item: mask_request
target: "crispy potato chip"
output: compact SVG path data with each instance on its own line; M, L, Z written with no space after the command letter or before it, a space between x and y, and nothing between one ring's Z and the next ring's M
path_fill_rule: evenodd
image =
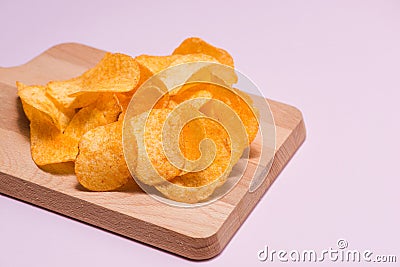
M127 95L123 93L116 93L115 96L117 100L119 105L122 112L127 110L127 108L131 99L131 96Z
M189 100L199 98L212 98L212 93L208 91L208 83L203 83L199 82L197 83L192 83L184 84L183 86L176 88L169 93L170 95L170 100L175 102L176 103L181 103L187 100Z
M171 109L164 108L162 109L154 109L132 118L128 123L131 125L132 135L135 135L138 148L137 165L134 171L136 177L145 184L152 185L160 183L174 178L184 172L186 161L180 161L181 157L193 160L197 159L197 154L187 157L188 153L197 153L199 142L203 139L204 133L203 126L195 122L192 122L182 129L182 133L178 136L174 136L172 132L180 132L181 121L184 121L185 114L181 113L167 121L167 117L171 115ZM164 149L169 144L163 144L163 138L172 141L178 138L179 151L169 151L172 158L167 158ZM175 130L163 132L169 136L162 136L164 123L167 123L169 128ZM198 111L192 107L187 107L186 111L190 110L191 114L195 114Z
M64 134L69 136L75 140L75 146L78 146L79 141L86 132L99 126L105 125L113 122L117 121L118 117L122 110L117 98L114 94L110 93L102 93L96 101L90 105L79 110L73 118L68 126L65 131Z
M115 53L117 54L107 53L104 57L94 68L90 69L78 77L64 81L53 81L48 83L48 88L47 93L53 97L58 102L65 107L69 107L78 108L86 106L94 102L98 93L103 92L128 92L135 89L140 79L140 70L138 64L132 57L123 54Z
M212 195L217 187L217 182L201 187L185 187L174 185L176 184L164 183L154 187L166 197L172 200L185 203L194 204L205 200Z
M143 69L146 74L147 78L148 78L169 67L173 61L181 57L179 55L163 56L140 55L135 58L135 59L141 68L141 71L143 67Z
M153 185L164 181L164 179L171 179L176 176L181 172L180 169L170 164L163 151L162 146L162 140L161 136L163 123L170 111L166 109L157 109L152 112L152 116L150 116L150 110L130 119L129 124L130 133L125 135L129 135L135 136L135 140L137 141L137 162L134 170L134 175L141 181L146 184ZM153 163L158 161L158 164L153 165ZM149 137L151 140L146 141Z
M250 144L256 137L258 130L257 110L251 106L252 102L251 98L245 92L238 93L238 89L230 89L214 84L201 83L199 84L191 84L183 86L179 90L171 92L171 98L175 103L180 103L188 99L197 98L201 91L206 91L211 94L213 99L219 100L230 106L240 118L244 125L248 136L248 140L247 144ZM216 117L224 115L211 106L208 110Z
M69 95L78 95L84 92L125 92L132 91L136 86L140 77L140 70L136 61L130 56L118 53L113 54L107 52L103 59L93 68L82 75L83 84L83 88L76 92L73 92Z
M73 145L74 143L74 139L62 133L46 118L44 114L28 104L24 104L24 109L28 110L27 112L32 115L30 126L30 130L31 150L32 158L36 164L40 166L44 165L74 161L76 156L78 153L78 147Z
M176 66L176 65L194 62L209 62L220 63L215 58L209 55L205 54L186 54L178 56L174 61L172 61L168 67Z
M222 64L234 67L233 59L230 54L226 51L220 48L215 47L201 39L193 37L194 38L187 38L174 50L172 54L175 55L198 54L198 53L203 54L209 55L217 60Z
M160 185L155 185L156 189L169 198L176 201L190 203L194 203L202 201L208 198L221 183L218 181L225 180L229 174L232 167L236 163L231 163L231 149L230 140L227 131L218 123L213 120L204 118L200 118L199 121L205 127L205 138L209 138L213 140L216 146L216 154L212 163L206 169L196 172L190 172L170 180L171 183L164 183Z
M69 162L65 162L59 163L49 164L40 166L41 169L52 174L59 175L71 174L75 174L74 167L74 162L70 161Z
M230 139L228 134L226 130L218 123L211 119L197 119L203 126L205 130L205 137L213 140L216 146L216 154L214 159L210 166L205 169L201 171L188 173L182 176L175 177L172 182L179 185L189 187L198 187L206 185L211 183L222 176L226 171L229 165L231 154L231 150Z
M23 102L31 106L41 112L45 118L47 118L59 131L63 132L74 115L76 111L73 109L67 109L62 107L58 105L49 98L46 94L46 87L33 85L34 86L28 86L18 82L17 83L18 94ZM25 104L23 104L25 112L29 120L32 120L32 116L26 111Z
M77 178L80 184L89 190L96 191L108 191L117 189L127 183L130 177L130 174L124 158L122 144L122 122L116 122L109 124L92 129L83 136L79 144L79 154L75 163L75 170Z
M96 101L97 97L98 97L98 93L93 93L89 92L81 95L75 96L69 96L69 93L79 91L83 86L82 78L78 77L67 81L50 81L47 85L47 94L63 107L68 108L79 108L87 106Z

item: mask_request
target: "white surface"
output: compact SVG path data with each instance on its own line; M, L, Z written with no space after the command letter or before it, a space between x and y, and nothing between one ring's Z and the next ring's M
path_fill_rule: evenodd
M293 105L302 110L308 133L307 140L220 256L208 261L197 263L115 235L4 196L0 196L0 266L176 266L199 265L233 266L256 265L283 266L282 263L258 262L256 253L266 245L273 249L310 249L321 250L336 246L338 238L345 238L352 249L370 249L376 253L397 255L398 263L385 266L398 266L400 259L399 179L400 129L399 125L400 53L400 1L271 1L226 3L214 1L164 1L160 3L149 3L145 1L82 1L59 3L55 1L1 1L0 3L0 66L11 66L23 63L55 44L65 42L79 42L106 50L132 54L168 54L183 39L190 36L198 36L229 51L235 58L237 67L256 82L267 97ZM306 263L295 266L308 266L313 264Z

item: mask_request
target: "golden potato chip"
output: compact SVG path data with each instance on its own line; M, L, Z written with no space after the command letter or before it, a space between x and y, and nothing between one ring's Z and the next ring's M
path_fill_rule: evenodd
M132 118L128 123L132 126L129 129L136 138L138 148L137 165L134 171L136 177L145 184L152 185L172 179L184 172L186 161L181 158L192 160L198 159L196 155L187 157L188 153L196 153L196 148L198 151L198 143L203 139L204 133L202 126L195 122L190 123L185 127L181 123L186 120L184 117L189 114L200 114L195 108L187 106L185 109L187 113L182 112L172 116L171 113L172 109L165 108L161 109L154 109ZM177 141L177 146L168 151L170 158L168 158L164 149L168 150L168 144L162 143L165 139L169 142ZM183 129L182 134L174 136L173 132L180 132L182 125ZM163 127L169 127L170 131L163 132ZM171 115L169 121L167 119Z
M171 182L182 186L191 187L198 187L203 186L209 184L213 182L224 174L228 168L230 161L231 153L231 149L230 138L226 130L218 123L211 119L205 119L200 118L196 120L198 120L203 126L205 130L205 134L204 138L208 138L213 140L216 146L216 154L214 159L212 163L205 169L201 171L188 173L182 176L175 177Z
M78 108L86 106L94 102L98 93L101 92L128 92L135 89L140 79L140 70L138 64L132 57L123 54L115 53L117 54L107 53L104 57L95 67L90 69L78 77L64 81L57 81L49 82L47 92L58 102L65 107L69 107Z
M79 91L83 86L83 82L81 77L77 77L79 78L75 78L65 81L50 81L47 85L47 94L56 101L60 105L66 108L79 108L87 106L96 101L97 97L98 97L98 93L87 92L87 93L76 96L70 96L69 94L73 92Z
M74 139L62 133L46 118L44 114L26 103L23 107L28 110L28 113L32 115L30 126L30 130L31 150L32 158L36 164L40 166L45 165L73 161L78 153L78 147L73 145L75 141Z
M135 169L133 171L136 178L146 184L153 185L164 181L164 179L171 179L180 173L180 170L174 166L170 164L163 151L162 146L162 140L161 135L163 122L171 110L161 109L156 109L150 117L150 111L145 112L132 118L127 123L130 125L125 127L130 130L128 133L125 129L125 135L131 136L135 136L135 140L137 141L137 161ZM151 132L152 134L150 140L154 143L150 144L146 140ZM153 166L153 162L158 160L159 164ZM146 124L148 125L146 130Z
M33 85L34 86L28 86L21 83L17 82L18 95L24 103L31 106L41 112L55 127L59 129L62 133L74 115L76 110L73 109L67 109L60 106L53 102L46 94L46 87ZM31 115L25 111L26 114L29 120L32 120ZM26 111L25 104L22 105Z
M84 92L125 92L132 91L136 86L140 77L140 71L137 62L130 56L118 53L113 54L107 52L103 59L93 68L83 74L83 88L77 92L73 92L69 95L78 95Z
M128 106L131 99L131 96L127 95L123 93L116 93L115 96L117 100L120 107L121 111L126 111Z
M212 98L212 93L208 91L208 83L203 83L199 82L197 83L189 83L170 91L170 100L174 101L176 103L181 103L187 100L189 100L199 98Z
M78 146L79 141L86 132L99 126L105 125L113 122L117 121L118 117L122 110L117 98L114 94L110 93L102 93L96 101L95 103L90 104L90 105L79 110L73 118L68 126L65 130L64 134L67 135L75 140L75 146Z
M146 74L147 78L151 77L152 75L156 74L165 69L169 67L173 61L174 61L180 57L179 55L163 56L140 55L135 58L135 59L141 68L141 71L143 67L143 69Z
M74 167L74 162L70 161L68 162L56 163L44 165L40 166L40 170L41 169L52 174L60 175L71 174L75 174Z
M233 165L237 162L231 164L231 147L229 135L225 129L218 123L211 119L203 118L199 118L198 121L205 127L205 138L209 138L213 140L216 147L216 153L213 162L206 169L196 172L190 172L170 180L171 183L164 183L160 185L155 185L156 189L169 198L176 201L188 203L194 203L202 201L208 198L220 184L220 180L225 180L229 174Z
M130 177L130 174L124 158L122 144L122 122L115 122L110 124L109 124L92 129L83 136L79 144L79 154L75 163L75 172L79 183L87 189L94 191L108 191L117 189L127 183Z
M202 91L206 91L211 94L213 99L219 100L224 103L228 105L240 118L246 130L248 136L248 140L247 144L249 144L254 140L258 132L258 128L257 112L255 108L251 106L252 101L247 99L251 99L246 93L242 92L239 94L237 93L238 89L235 90L220 86L216 84L201 83L199 84L190 84L186 86L181 87L178 91L171 92L171 99L177 103L180 103L188 99L196 97L198 93ZM223 116L219 111L214 109L212 107L208 110L216 117ZM245 98L246 94L248 96Z
M234 67L233 59L228 52L220 48L215 47L201 39L193 37L186 39L173 51L173 55L200 54L205 54L210 56L218 60L222 64Z
M209 55L205 54L186 54L178 56L174 61L172 61L168 67L176 66L176 65L194 62L209 62L220 63L215 58Z
M190 204L194 204L205 200L211 196L217 187L217 182L205 186L199 187L188 187L178 186L174 184L169 183L165 183L161 184L155 186L157 190L163 194L166 197L172 200L176 201Z

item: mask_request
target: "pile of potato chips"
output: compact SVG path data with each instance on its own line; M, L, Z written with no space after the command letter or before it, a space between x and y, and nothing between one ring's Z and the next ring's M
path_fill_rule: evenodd
M213 84L191 84L165 94L152 110L147 110L132 119L132 130L130 156L126 157L122 142L124 118L129 105L135 105L133 97L138 88L154 75L172 66L193 62L212 62L234 67L232 57L224 50L213 46L198 38L188 38L181 43L170 56L157 56L141 55L134 58L127 55L107 53L98 64L78 77L63 81L51 81L45 85L26 85L17 81L18 94L22 102L24 111L30 122L31 155L35 163L43 168L65 162L74 162L76 176L80 184L89 190L96 191L106 191L118 189L129 181L132 172L138 180L155 188L170 199L188 203L194 203L207 199L217 187L225 182L234 164L238 161L244 150L254 139L258 131L257 113L252 104L251 97L236 89L229 89ZM243 124L245 135L232 134L232 130L216 121L200 117L178 129L179 122L169 118L176 108L187 100L203 97L225 103ZM167 122L170 132L177 131L179 137L175 143L171 142L162 134L163 126ZM187 105L176 118L183 119L186 114L198 114L200 106ZM179 166L170 160L175 145L185 158ZM220 114L222 120L230 120L230 112L216 112L215 106L208 111ZM201 168L190 163L200 158L207 158L208 163ZM130 170L126 163L125 158L134 162L134 168ZM202 142L210 139L213 142ZM157 175L151 175L153 170ZM212 159L206 156L213 155Z

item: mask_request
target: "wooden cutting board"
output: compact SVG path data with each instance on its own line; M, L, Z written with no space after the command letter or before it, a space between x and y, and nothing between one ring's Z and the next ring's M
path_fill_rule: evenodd
M45 84L50 80L67 79L80 74L97 63L106 52L87 46L73 43L67 43L52 47L26 64L11 68L0 68L0 193L7 195L84 222L192 259L208 259L220 253L305 139L305 128L301 112L292 106L270 100L268 100L275 120L276 128L276 153L270 172L261 186L251 194L248 189L251 178L250 172L254 171L256 159L251 157L244 176L232 191L219 200L209 205L197 208L182 208L169 206L157 201L145 193L133 182L117 192L90 192L83 189L77 182L74 174L52 174L39 169L31 159L29 139L29 123L24 114L16 92L15 80L28 84ZM259 150L260 146L256 139L250 149Z

